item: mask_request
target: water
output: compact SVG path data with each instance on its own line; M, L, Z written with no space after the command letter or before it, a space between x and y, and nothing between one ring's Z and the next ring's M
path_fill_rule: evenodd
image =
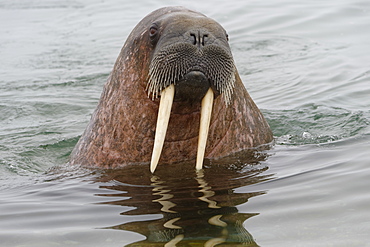
M205 245L212 246L221 243L236 246L245 243L250 246L369 246L370 218L369 166L370 122L370 71L369 67L370 35L368 31L370 4L366 1L218 1L210 3L195 1L83 1L5 1L0 4L0 246L140 246L150 243L157 246ZM151 11L164 5L183 5L204 13L220 22L228 31L233 54L240 74L249 92L266 117L274 132L276 143L274 147L253 160L227 160L220 164L207 164L202 173L197 173L187 164L151 175L147 166L129 167L116 171L94 170L64 166L72 149L83 131L98 100L104 83L128 34L139 20Z

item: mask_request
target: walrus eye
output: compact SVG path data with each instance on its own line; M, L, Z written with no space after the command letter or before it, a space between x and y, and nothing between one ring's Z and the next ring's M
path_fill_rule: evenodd
M226 40L229 41L229 36L226 32Z
M153 44L154 43L157 41L158 27L156 24L153 24L149 29L149 36Z

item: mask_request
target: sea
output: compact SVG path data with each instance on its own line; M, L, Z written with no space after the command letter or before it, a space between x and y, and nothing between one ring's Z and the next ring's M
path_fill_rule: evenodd
M370 2L365 0L300 1L296 0L216 0L212 1L180 0L123 1L113 0L0 0L0 247L87 246L293 246L370 246ZM196 172L192 164L162 170L160 165L156 173L150 174L148 165L136 165L114 170L95 169L67 165L69 155L85 128L98 102L104 84L127 37L136 24L150 12L163 6L182 6L201 12L220 23L228 32L230 45L238 71L247 90L266 118L274 134L274 142L268 150L262 151L252 159L237 158L227 159L222 162L206 162L203 170Z

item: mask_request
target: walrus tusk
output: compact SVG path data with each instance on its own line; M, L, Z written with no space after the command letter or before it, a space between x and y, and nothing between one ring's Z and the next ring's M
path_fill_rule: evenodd
M175 86L172 84L161 92L161 97L159 107L153 151L151 161L150 169L153 174L158 164L161 153L163 146L166 134L171 111L175 90ZM198 141L198 147L196 165L196 169L198 170L202 169L203 162L205 151L209 128L210 124L210 120L212 112L214 93L210 87L206 94L203 98L201 104L201 110L200 125Z
M167 130L169 120L175 91L175 87L172 83L171 85L164 89L161 93L161 97L159 107L158 114L154 144L152 156L151 161L150 169L153 174L157 166L160 157L164 142Z
M214 94L211 88L209 88L206 94L203 98L201 104L201 109L200 126L199 133L197 157L196 164L196 169L198 170L202 169L203 162L205 151L208 134L210 123L210 119L211 117L213 104Z

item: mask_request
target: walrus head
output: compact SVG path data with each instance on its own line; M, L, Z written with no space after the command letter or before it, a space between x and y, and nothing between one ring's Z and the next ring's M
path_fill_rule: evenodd
M229 104L235 83L235 66L228 42L228 36L225 30L215 21L207 17L189 12L175 15L167 14L156 20L148 28L148 37L154 48L149 68L147 88L148 96L154 98L162 96L158 116L155 140L151 164L151 171L154 171L158 162L165 137L173 100L191 103L201 101L201 119L198 142L197 169L201 169L204 155L213 103L213 98L222 95L225 105Z
M216 22L209 18L198 16L194 19L194 15L188 13L186 14L177 14L175 19L170 14L155 22L150 26L148 31L151 42L155 47L150 64L148 86L148 93L155 97L159 96L161 91L173 83L175 86L175 100L190 101L199 100L203 98L210 87L216 95L222 94L226 104L229 103L235 80L235 66L228 42L228 36L225 30Z
M219 158L272 141L272 133L262 114L251 99L242 82L235 66L228 42L227 33L220 24L200 13L181 7L166 7L154 11L142 19L131 32L122 48L102 93L98 106L93 114L88 126L72 152L70 164L77 164L110 168L139 163L151 163L151 169L153 173L160 159L161 163L172 164L196 159L196 168L201 170L204 157L211 158Z

